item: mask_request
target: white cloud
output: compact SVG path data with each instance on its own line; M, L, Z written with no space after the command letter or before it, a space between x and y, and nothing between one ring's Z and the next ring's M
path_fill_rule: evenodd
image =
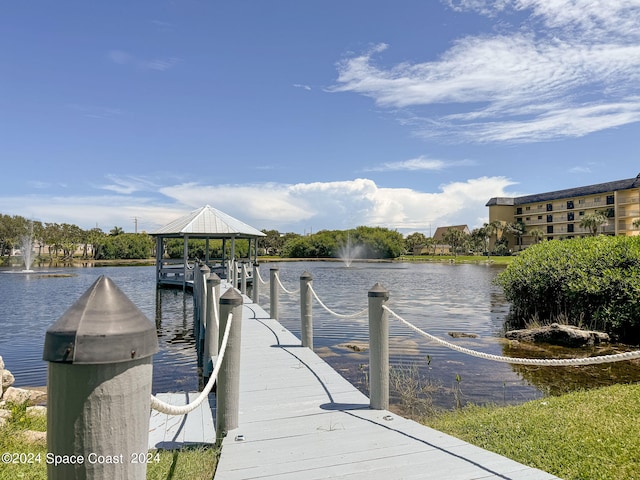
M46 222L73 223L87 230L97 225L107 232L116 225L133 232L133 217L139 218L138 230L151 231L205 204L209 204L259 229L272 229L302 233L310 230L351 228L360 225L382 226L408 233L415 231L428 232L438 226L467 223L471 229L487 221L488 211L484 204L493 196L510 196L506 189L515 183L504 177L484 177L445 184L434 192L423 192L411 189L380 187L372 180L364 178L342 181L287 184L202 185L188 182L159 188L134 177L119 178L111 177L112 184L106 185L119 195L73 196L48 197L37 195L14 197L0 197L4 212Z
M142 177L136 176L127 176L107 175L107 177L112 183L99 186L103 189L112 191L119 194L127 195L141 191L154 191L157 187L154 183Z
M380 44L363 54L349 57L338 64L338 81L329 91L358 93L372 98L380 106L393 109L412 109L409 122L422 136L446 136L478 141L533 141L570 136L581 136L600 130L639 121L640 103L637 99L637 86L640 76L640 0L612 1L560 0L552 2L546 0L476 1L452 2L456 9L470 9L486 14L495 14L509 8L528 13L530 22L507 33L469 36L460 39L436 61L380 66L379 57L389 46ZM456 113L447 115L429 114L428 106L447 103Z
M452 167L457 167L474 165L476 163L470 160L454 161L448 161L436 159L431 159L424 156L419 156L419 157L407 160L383 163L382 165L372 167L366 170L369 171L437 171Z

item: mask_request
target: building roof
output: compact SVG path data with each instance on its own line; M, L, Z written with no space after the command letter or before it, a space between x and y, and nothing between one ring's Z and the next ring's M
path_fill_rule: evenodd
M492 197L485 206L506 205L518 205L555 200L559 199L584 196L623 190L640 187L640 173L637 177L633 178L567 189L543 193L517 197Z
M150 234L155 236L174 237L181 237L186 235L190 237L227 238L235 237L238 238L252 238L265 236L265 234L258 230L233 217L210 206L207 205L173 221Z
M465 225L459 225L449 226L437 227L437 228L432 238L437 241L443 241L443 235L450 229L455 230L459 230L465 233L469 234L470 232L468 227L465 223Z

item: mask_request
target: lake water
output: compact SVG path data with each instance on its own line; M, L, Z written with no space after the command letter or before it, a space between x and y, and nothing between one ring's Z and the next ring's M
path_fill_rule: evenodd
M88 267L41 270L31 274L11 273L0 269L0 354L16 378L16 386L46 385L46 362L41 361L45 332L90 286L101 274L111 278L157 327L160 351L154 358L153 392L196 390L198 382L192 324L193 297L178 290L155 288L154 267ZM313 275L313 288L328 307L341 314L355 313L367 307L367 292L377 281L390 291L389 307L404 318L430 333L464 346L489 353L534 356L549 355L548 351L513 352L503 338L503 322L509 308L499 288L491 283L503 267L481 264L354 263L349 269L337 262L282 262L261 264L261 277L268 280L270 267L278 266L282 283L290 290L298 290L300 275L306 270ZM637 381L640 377L638 363L623 362L603 367L562 368L516 367L467 356L429 342L390 317L390 363L396 371L413 368L424 384L429 384L434 404L450 408L459 397L468 402L517 403L561 390L610 383L614 381ZM366 345L368 341L368 315L350 319L342 319L329 314L314 299L313 308L315 351L344 376L366 393L367 387L368 351L358 352L344 345ZM290 295L280 292L280 322L296 335L300 337L299 294ZM268 286L261 285L261 306L269 311ZM448 331L476 334L476 338L450 338ZM557 355L576 354L559 349Z

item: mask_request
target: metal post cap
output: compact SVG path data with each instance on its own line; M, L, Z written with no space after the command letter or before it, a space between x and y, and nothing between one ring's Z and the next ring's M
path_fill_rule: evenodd
M233 288L229 288L220 298L219 303L222 305L228 305L237 306L243 304L243 298L241 294L237 290Z
M308 271L304 271L302 275L300 277L301 280L310 280L312 279L312 275Z
M159 350L155 326L115 284L111 279L101 275L94 283L46 332L43 354L43 361L77 364L97 364L118 363L151 356Z
M369 290L368 295L368 297L383 297L386 299L390 298L389 297L389 291L385 288L379 283L377 283Z
M214 272L215 273L210 273L210 275L207 279L207 282L212 284L215 285L219 285L221 282L221 280L219 276Z

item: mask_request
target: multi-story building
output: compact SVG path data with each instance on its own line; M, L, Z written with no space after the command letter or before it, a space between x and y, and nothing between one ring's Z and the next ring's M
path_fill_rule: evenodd
M599 230L602 234L615 235L639 235L640 229L632 224L640 218L640 174L634 178L550 192L518 197L494 197L485 205L489 207L489 222L499 221L504 225L521 221L525 226L525 232L520 241L523 248L542 239L565 239L589 235L589 230L579 226L584 216L596 212L602 213L609 219ZM504 234L508 235L510 249L517 249L517 239L504 228Z

